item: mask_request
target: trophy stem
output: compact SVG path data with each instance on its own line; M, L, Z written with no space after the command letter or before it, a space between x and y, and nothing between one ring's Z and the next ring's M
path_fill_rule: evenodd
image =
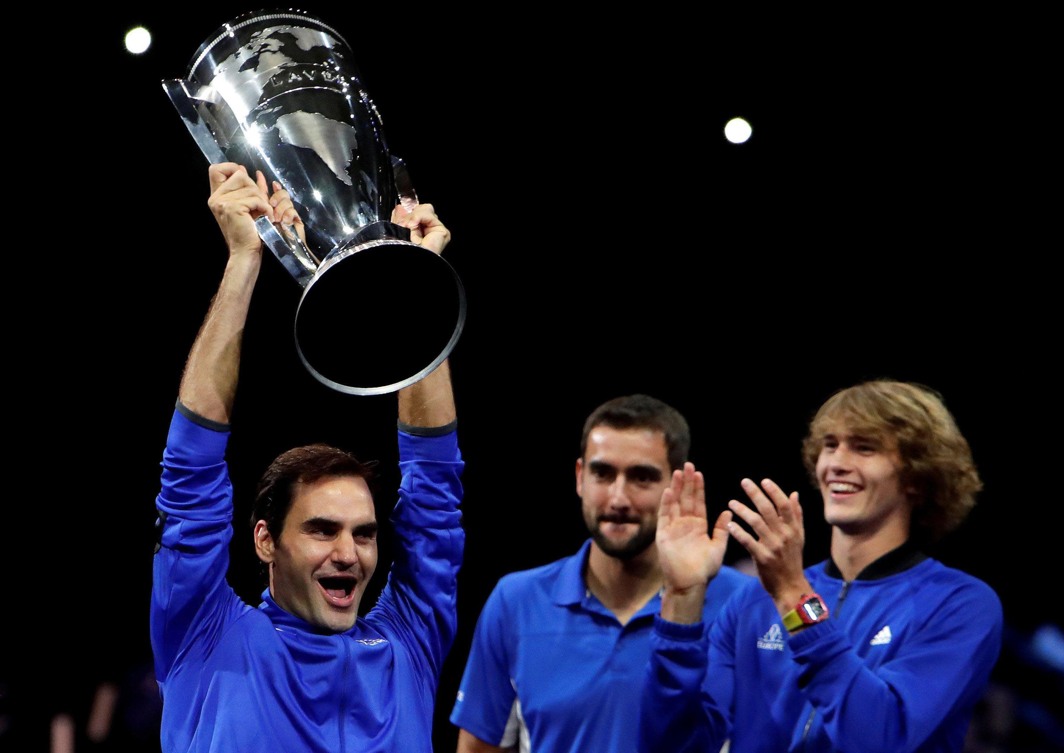
M301 287L305 288L316 273L320 262L303 242L291 226L283 227L281 230L265 216L261 216L256 219L255 224L261 239Z

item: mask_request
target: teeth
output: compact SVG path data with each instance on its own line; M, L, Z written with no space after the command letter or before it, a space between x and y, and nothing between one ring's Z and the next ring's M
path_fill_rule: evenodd
M355 589L355 581L344 578L323 578L320 582L323 588L332 595L337 596L342 596L350 594Z
M845 493L851 493L856 492L860 489L857 485L849 483L841 483L838 482L829 484L829 488L832 492Z

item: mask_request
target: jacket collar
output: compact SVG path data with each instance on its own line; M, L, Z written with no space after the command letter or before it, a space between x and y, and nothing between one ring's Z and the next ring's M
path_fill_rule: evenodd
M880 579L910 569L929 557L910 540L893 550L886 553L863 569L855 579L864 581ZM844 579L838 566L829 558L825 568L825 573L834 578Z

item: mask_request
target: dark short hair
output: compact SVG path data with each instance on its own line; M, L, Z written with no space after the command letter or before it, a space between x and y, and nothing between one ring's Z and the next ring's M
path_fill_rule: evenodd
M915 489L911 534L917 541L928 543L936 541L957 527L969 514L983 485L974 462L970 447L938 392L924 385L878 378L837 391L814 414L802 446L803 462L814 486L819 486L815 467L826 435L835 432L840 424L852 432L895 444L902 462L901 479L903 485Z
M311 483L327 477L360 477L371 483L376 477L376 461L363 462L350 452L322 443L316 443L287 450L275 458L259 480L250 521L252 531L259 520L265 520L268 531L275 540L279 538L292 503L294 487L299 483Z
M657 398L643 394L632 394L611 399L598 406L585 420L580 445L580 458L586 455L588 437L596 426L606 426L617 429L649 429L661 431L664 435L669 463L672 470L680 469L688 458L691 440L688 422L677 409Z

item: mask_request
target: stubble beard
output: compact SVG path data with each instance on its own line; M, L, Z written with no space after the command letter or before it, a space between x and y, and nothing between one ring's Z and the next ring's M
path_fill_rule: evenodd
M603 535L597 524L591 531L592 538L602 551L609 556L624 561L629 561L646 551L654 543L656 536L656 528L640 526L636 533L630 538L623 542L618 542Z

